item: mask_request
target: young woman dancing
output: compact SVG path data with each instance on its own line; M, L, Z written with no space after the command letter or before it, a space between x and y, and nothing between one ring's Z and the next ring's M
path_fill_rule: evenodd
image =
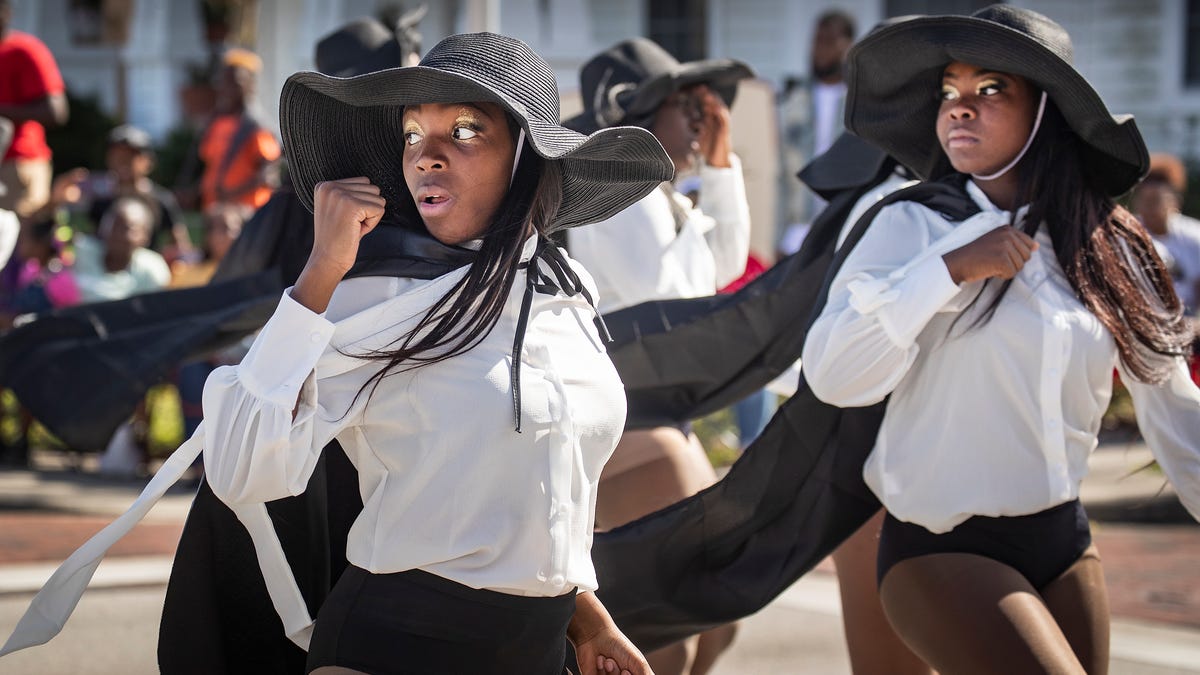
M995 4L970 16L920 17L875 31L850 51L847 126L927 178L960 181L981 212L959 223L909 201L884 207L834 279L826 307L809 334L802 358L808 381L819 398L841 406L862 406L891 398L863 477L887 510L879 547L878 574L883 609L903 640L940 673L1036 672L1105 673L1108 665L1108 608L1100 562L1077 494L1111 393L1114 365L1134 397L1141 430L1191 514L1200 517L1200 394L1183 364L1192 336L1167 273L1145 229L1115 201L1146 173L1149 157L1132 118L1111 116L1095 91L1071 64L1071 41L1061 26L1030 10Z

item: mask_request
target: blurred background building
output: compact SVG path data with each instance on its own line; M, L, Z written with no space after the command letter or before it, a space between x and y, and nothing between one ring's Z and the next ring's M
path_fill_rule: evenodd
M14 0L13 26L41 37L56 56L72 98L91 99L100 114L147 129L159 144L170 145L172 134L202 125L212 106L211 74L220 52L229 46L249 47L264 59L258 95L262 123L277 130L277 100L283 80L294 71L311 68L314 41L345 21L365 14L397 13L421 4L414 0ZM577 68L588 56L621 39L639 34L656 40L682 60L728 56L751 63L769 89L779 91L808 77L813 21L824 11L838 7L856 18L860 35L884 17L923 13L971 13L988 0L668 0L427 0L428 12L419 25L426 49L451 32L492 30L523 38L556 67L567 110L577 83ZM1033 8L1060 22L1075 39L1076 62L1114 111L1134 113L1152 151L1170 151L1193 163L1200 158L1200 0L1030 0L1012 3ZM56 148L56 170L70 169L71 149ZM161 170L169 173L174 153L160 148ZM87 114L88 106L72 103L73 116Z

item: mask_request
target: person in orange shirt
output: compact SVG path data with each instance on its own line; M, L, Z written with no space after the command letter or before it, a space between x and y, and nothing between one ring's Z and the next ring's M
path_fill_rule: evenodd
M279 143L270 131L263 127L250 112L261 62L258 56L248 50L233 48L224 55L222 68L217 77L216 115L206 130L199 146L199 155L205 166L200 188L201 207L205 209L217 202L236 203L258 208L267 202L273 189L278 186L278 161L281 155Z

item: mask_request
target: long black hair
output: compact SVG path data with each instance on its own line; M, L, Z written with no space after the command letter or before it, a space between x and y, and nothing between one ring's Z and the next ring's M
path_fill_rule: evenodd
M396 372L404 372L446 360L470 350L488 336L502 314L518 271L525 240L532 232L544 237L562 202L561 177L556 164L539 157L526 143L510 187L483 237L475 259L464 276L426 311L414 328L386 348L353 355L360 358L384 362L385 366L362 385L358 396L370 386L372 394L384 377ZM415 228L424 228L416 206L410 195L398 208L399 221ZM517 123L510 118L509 125L515 136Z
M1057 260L1080 301L1100 320L1114 338L1123 364L1136 379L1149 383L1162 383L1175 367L1175 358L1189 354L1192 332L1166 266L1157 253L1149 234L1132 214L1097 187L1088 171L1097 164L1087 160L1094 151L1073 132L1052 100L1047 100L1041 126L1028 152L1019 165L1018 203L1030 205L1023 222L1017 222L1015 210L1012 224L1033 237L1041 223L1046 223ZM971 325L980 326L990 320L1012 282L1007 279Z

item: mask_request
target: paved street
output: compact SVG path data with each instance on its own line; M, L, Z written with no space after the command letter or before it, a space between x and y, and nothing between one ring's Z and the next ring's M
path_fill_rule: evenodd
M1145 464L1148 456L1141 446L1103 448L1093 458L1093 473L1084 487L1084 500L1095 519L1094 535L1104 559L1114 614L1112 674L1135 674L1200 673L1200 542L1200 528L1187 517L1157 473L1129 471ZM190 490L180 487L173 489L147 519L113 550L63 633L51 643L0 660L0 675L154 673L158 619L171 556L190 501ZM31 595L62 558L126 507L141 487L140 481L112 480L58 470L0 472L0 633L7 634L27 605ZM835 580L826 562L760 613L745 620L735 646L717 668L718 675L757 673L848 673Z

